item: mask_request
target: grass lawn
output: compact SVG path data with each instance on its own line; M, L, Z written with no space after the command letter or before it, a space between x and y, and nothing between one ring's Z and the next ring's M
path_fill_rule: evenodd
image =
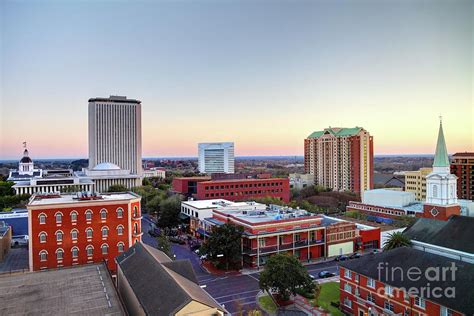
M277 309L277 307L271 298L267 295L259 297L259 303L262 308L271 313L276 313Z
M330 282L321 284L321 291L316 302L313 300L310 302L325 309L331 313L331 315L338 316L343 314L339 309L335 307L330 304L332 302L339 302L340 294L339 283L335 282Z

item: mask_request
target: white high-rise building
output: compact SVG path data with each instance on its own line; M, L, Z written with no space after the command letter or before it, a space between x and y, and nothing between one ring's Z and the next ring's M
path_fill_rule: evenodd
M198 154L199 172L204 173L234 173L235 170L234 165L235 162L234 157L234 142L220 142L218 143L198 143Z

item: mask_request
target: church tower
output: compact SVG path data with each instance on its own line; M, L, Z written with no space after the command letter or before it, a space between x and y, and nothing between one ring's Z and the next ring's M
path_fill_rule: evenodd
M453 215L460 215L460 207L457 201L457 177L450 173L450 164L444 136L442 122L440 121L437 143L433 166L433 171L426 178L426 201L424 205L424 217L446 220Z

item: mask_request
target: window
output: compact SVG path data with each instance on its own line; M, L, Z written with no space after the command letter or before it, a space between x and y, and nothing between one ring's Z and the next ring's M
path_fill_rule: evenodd
M346 297L345 297L343 302L345 306L349 307L350 309L352 306L352 301L350 300Z
M78 253L79 249L76 247L74 247L71 249L72 255L73 258L77 258L78 257Z
M133 217L136 218L138 217L138 207L136 206L134 206L133 213Z
M71 232L71 239L73 240L77 240L78 236L78 232L77 229L73 229Z
M138 233L138 224L136 223L134 223L134 229L133 230L135 235L139 234Z
M57 260L62 260L63 258L64 251L62 249L58 249L56 252Z
M62 213L59 212L55 214L56 222L57 223L62 223Z
M56 239L59 243L60 242L63 240L63 232L61 231L57 231L56 234Z
M389 301L385 301L384 304L384 309L389 310L389 311L394 312L394 305Z
M344 277L350 279L351 279L351 271L350 271L346 269L344 271Z
M103 255L107 255L108 253L108 246L107 244L103 244L101 247L101 250Z
M259 247L265 247L265 238L260 238L258 239Z
M120 242L117 246L118 246L118 252L121 253L124 251L124 243Z
M425 307L425 303L424 299L419 297L416 297L414 298L415 306L417 306L424 309Z
M86 237L88 238L92 238L93 236L93 232L92 228L87 228L86 231Z
M93 247L90 245L86 247L86 252L88 257L92 257L93 255Z
M77 212L74 211L70 213L71 221L72 222L76 222L77 220Z
M103 208L100 212L101 221L102 220L106 220L107 218L107 211L104 209Z
M117 234L119 235L123 235L123 233L124 227L122 225L118 225L120 226L117 226Z
M367 281L367 286L371 288L375 288L375 280L371 278L368 278Z
M107 227L103 227L101 231L102 231L102 237L104 238L108 237L108 231L109 231Z
M374 303L375 303L375 299L372 293L368 292L367 297L367 301Z
M123 210L122 208L118 208L117 211L117 217L119 218L123 218Z
M46 238L47 236L45 232L41 232L39 235L39 239L40 243L44 243L46 242Z
M86 217L87 222L88 221L92 220L92 212L91 210L87 210L85 213Z
M40 214L39 217L39 223L41 224L45 224L46 222L46 215L44 214Z
M47 251L43 250L42 251L41 250L39 254L40 256L40 261L47 261Z
M391 286L387 285L385 285L385 295L392 296L393 296L393 288Z
M347 283L345 283L344 286L344 291L351 293L352 293L352 287Z
M440 316L451 316L453 315L453 311L443 306L441 306L440 312Z
M355 277L355 282L357 282L358 284L359 280L359 275L357 274L355 274L354 279Z

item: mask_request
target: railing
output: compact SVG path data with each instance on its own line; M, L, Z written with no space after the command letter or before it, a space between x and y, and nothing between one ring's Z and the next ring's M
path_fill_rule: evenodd
M283 250L287 250L310 246L312 245L323 244L325 240L301 240L299 241L294 242L296 243L291 243L276 245L261 247L258 248L258 253L260 254L264 254L281 251ZM253 255L257 254L257 248L252 248L244 247L243 252L243 254Z

